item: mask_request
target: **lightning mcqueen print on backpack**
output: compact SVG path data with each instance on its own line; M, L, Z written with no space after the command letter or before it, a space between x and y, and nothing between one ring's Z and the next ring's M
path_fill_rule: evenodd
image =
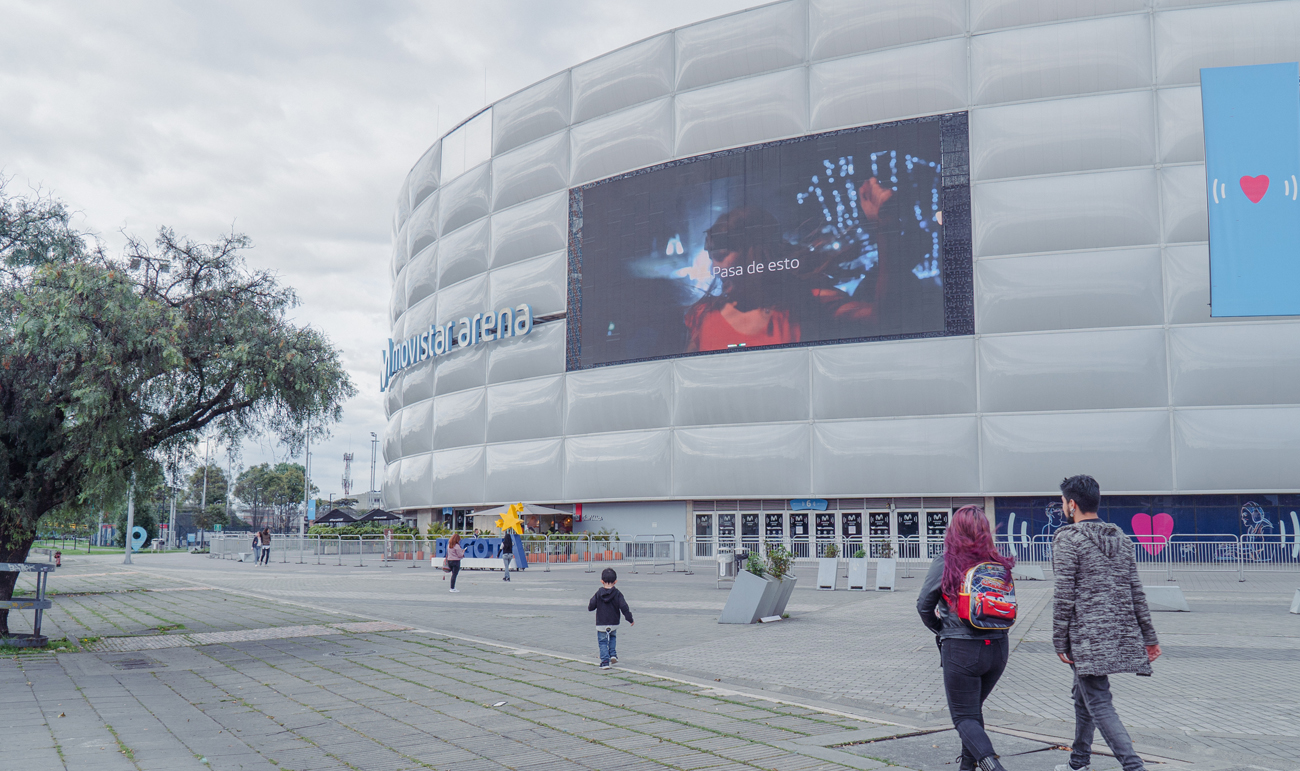
M959 617L977 629L1007 629L1015 624L1017 611L1014 583L1009 570L995 562L982 562L973 566L966 571L956 604Z

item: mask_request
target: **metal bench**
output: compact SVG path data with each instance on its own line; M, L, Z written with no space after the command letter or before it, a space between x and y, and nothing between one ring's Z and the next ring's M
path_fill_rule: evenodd
M16 647L44 647L48 642L48 638L40 633L43 612L52 608L52 601L45 598L48 574L55 570L55 566L51 564L23 563L0 563L0 572L37 572L35 597L26 597L0 601L0 609L17 610L35 610L35 616L32 634L11 633L6 636L0 636L0 645Z

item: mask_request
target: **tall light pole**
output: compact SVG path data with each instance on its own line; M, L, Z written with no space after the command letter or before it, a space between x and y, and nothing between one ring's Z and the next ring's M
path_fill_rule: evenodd
M306 425L306 430L303 468L304 468L304 505L302 517L299 520L299 528L300 544L302 538L305 534L306 524L306 519L308 515L309 507L308 501L310 484L309 480L310 476L310 422L308 417Z
M179 545L175 535L176 531L176 496L178 488L176 476L179 470L176 453L173 453L172 474L172 484L169 486L171 494L170 501L170 512L168 532L168 545L173 548Z
M369 492L373 494L376 490L375 483L377 455L377 448L378 440L376 432L370 432L372 448L372 458L370 472L370 483ZM373 500L367 503L373 504Z

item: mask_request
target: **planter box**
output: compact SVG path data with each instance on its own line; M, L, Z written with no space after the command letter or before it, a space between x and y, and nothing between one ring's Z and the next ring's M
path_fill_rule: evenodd
M615 552L613 556L613 559L618 560L622 560L624 555L620 552Z
M883 590L894 591L896 579L896 558L882 558L877 560L877 564L875 586L875 590L879 591Z
M604 554L600 553L601 552L597 552L592 554L592 561L601 561L605 559Z
M771 612L763 614L760 618L764 618L770 616L781 616L786 612L786 608L797 583L797 578L793 576L788 575L780 580L778 588Z
M817 589L822 590L834 590L837 582L838 564L839 560L837 556L830 558L818 558L818 568Z
M781 587L777 581L759 577L747 571L741 571L737 576L722 612L718 620L719 624L752 624L764 615L764 611L773 607L778 593Z
M868 576L868 558L848 558L848 573L847 590L859 590L863 591L867 590Z

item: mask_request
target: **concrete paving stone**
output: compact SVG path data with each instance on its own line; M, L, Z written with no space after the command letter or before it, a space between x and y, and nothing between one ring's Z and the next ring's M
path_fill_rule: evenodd
M651 602L619 642L627 661L657 672L687 675L714 687L658 682L649 674L599 672L587 664L409 632L270 639L152 652L161 658L192 649L231 698L243 698L283 721L286 697L337 712L333 733L360 731L390 745L418 730L411 710L432 710L423 721L478 741L494 734L474 734L473 705L442 694L424 695L423 686L465 695L496 694L517 702L526 690L530 709L483 711L534 720L590 737L593 723L572 717L620 709L621 728L656 734L682 731L675 720L752 739L849 731L864 725L852 719L736 694L717 701L712 688L739 688L919 725L945 726L946 713L933 642L915 622L909 592L864 594L797 592L790 625L721 629L702 616L655 609L653 603L689 601L720 606L725 594L712 589L707 576L630 576L620 583L635 602ZM186 629L214 632L337 622L338 615L276 603L277 598L325 604L352 617L422 615L409 626L427 627L429 615L468 634L592 658L591 641L565 625L586 618L581 610L550 609L518 638L518 620L497 617L508 592L525 600L520 607L571 592L577 603L588 594L588 576L564 573L526 574L512 586L477 585L467 598L404 593L405 578L357 569L342 580L310 566L273 566L258 572L180 554L159 574L79 579L84 587L111 580L118 586L180 588L186 578L204 582L197 592L116 594L98 610L115 628L149 632L149 613L165 615L181 608L198 619ZM1300 739L1293 690L1283 686L1300 674L1290 658L1273 652L1300 650L1300 641L1257 627L1293 619L1241 612L1253 599L1234 582L1193 575L1185 588L1195 613L1156 620L1168 654L1151 680L1112 678L1117 705L1138 741L1240 760L1281 757ZM1011 666L988 704L988 720L1068 736L1072 719L1068 696L1068 671L1049 653L1014 649ZM1049 581L1019 587L1024 617L1012 641L1050 641ZM172 677L165 669L80 678L85 689L101 678L110 683L98 708L109 713L142 708L139 702L113 698L112 690L136 678ZM202 682L175 691L220 722L232 706L207 696L213 686ZM1245 689L1241 699L1206 689L1205 658ZM565 741L573 742L571 753L603 749L578 737L536 737L528 745L563 753ZM261 595L259 620L238 614L251 604L243 596L229 603L215 585ZM231 719L232 739L260 735L267 746L270 720L256 725ZM67 698L68 690L34 664L39 690L50 699ZM846 649L872 652L852 667L827 670L823 664ZM827 767L826 759L774 755L783 770ZM327 654L352 648L381 651L365 661ZM464 614L466 599L494 612ZM1204 652L1198 656L1178 656L1184 646ZM86 596L80 604L89 607L107 598ZM184 597L203 598L203 604L175 602ZM621 767L639 763L614 754ZM539 587L556 594L516 592ZM1233 619L1222 624L1199 613ZM142 700L155 693L135 688ZM93 570L108 574L102 560ZM542 727L509 730L549 732ZM234 677L220 677L223 664Z

